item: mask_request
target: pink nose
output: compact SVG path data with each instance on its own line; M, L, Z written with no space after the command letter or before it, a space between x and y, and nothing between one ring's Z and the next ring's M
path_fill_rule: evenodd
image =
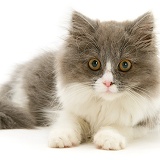
M110 87L112 84L112 82L106 81L102 83L107 87Z

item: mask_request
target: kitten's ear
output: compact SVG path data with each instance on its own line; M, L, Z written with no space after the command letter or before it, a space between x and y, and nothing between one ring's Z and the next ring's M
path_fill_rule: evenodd
M154 28L154 18L152 13L150 12L148 12L144 14L136 19L133 23L132 31L135 32L145 32L146 34L149 33L147 34L152 34L152 32Z
M96 30L97 26L97 22L92 20L87 17L76 11L75 10L72 14L71 25L70 34L77 34L82 35L80 34L84 35L86 31L86 33L94 32Z
M136 19L136 20L131 23L128 29L128 33L133 37L134 37L138 44L137 45L143 44L142 45L144 46L142 47L146 47L149 46L154 38L154 31L153 33L154 27L154 18L151 12L148 12L144 14Z

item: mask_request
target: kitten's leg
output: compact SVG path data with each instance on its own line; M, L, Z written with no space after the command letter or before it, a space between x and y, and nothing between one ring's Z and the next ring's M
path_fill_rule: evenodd
M112 126L107 126L102 128L95 134L94 138L94 142L97 147L102 149L109 150L117 150L124 149L126 145L127 141L131 140L136 137L139 137L145 134L148 130L147 128L139 127L131 128L133 127L119 127L115 126L111 127Z
M97 147L102 149L109 150L119 150L125 148L126 144L126 140L124 136L119 133L115 128L111 127L107 126L109 127L104 127L99 130L95 135L94 138L94 142Z
M70 113L62 113L55 124L53 125L49 138L49 147L56 148L56 147L59 148L70 147L75 146L81 143L82 138L81 133L81 128L78 117Z

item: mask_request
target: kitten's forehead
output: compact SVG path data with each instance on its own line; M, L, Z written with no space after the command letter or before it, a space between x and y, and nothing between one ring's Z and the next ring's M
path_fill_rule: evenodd
M128 38L128 36L125 30L125 24L124 24L117 22L104 22L106 23L101 23L99 29L97 31L97 43L100 48L101 53L109 59L115 59L116 57L119 58L120 56L120 50L125 42L125 40L127 44Z
M103 33L104 34L100 36L103 36L105 38L113 39L115 36L115 38L120 36L124 35L126 24L127 23L121 22L110 21L108 22L101 23L99 27L101 33L102 31Z

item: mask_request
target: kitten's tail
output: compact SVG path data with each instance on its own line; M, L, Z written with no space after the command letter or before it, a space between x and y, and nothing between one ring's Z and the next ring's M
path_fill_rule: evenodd
M24 108L16 106L16 104L11 101L12 93L12 87L10 85L6 84L4 84L4 85L0 87L0 129L13 129L28 128L26 129L34 128L35 124L35 121L34 117L30 114L28 110Z
M12 106L14 105L9 102L5 102L7 101L0 100L0 129L12 129L29 128L27 129L32 128L34 128L35 124L35 121L33 117L23 108Z

